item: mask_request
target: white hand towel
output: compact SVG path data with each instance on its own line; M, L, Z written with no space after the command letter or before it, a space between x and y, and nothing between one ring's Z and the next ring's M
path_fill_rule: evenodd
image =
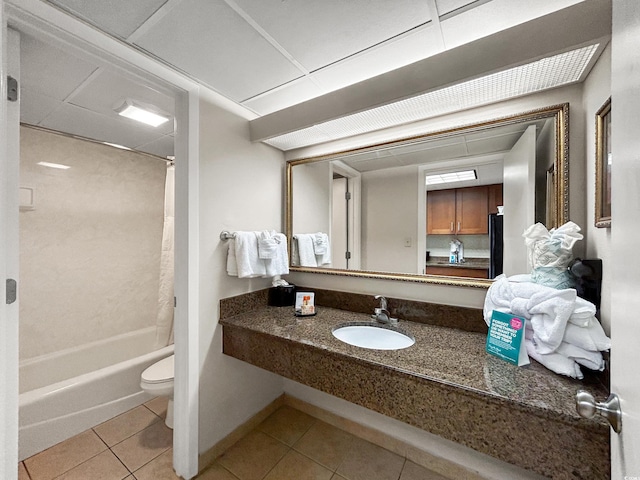
M321 244L323 245L320 250L324 252L319 255L318 250L315 251L316 255L316 262L318 266L328 265L331 264L331 252L329 238L327 234L323 233L315 234L321 236Z
M327 250L329 244L328 239L328 235L319 232L314 235L314 252L316 256L321 256L325 254Z
M313 246L314 236L313 234L295 234L294 238L297 247L298 265L305 267L316 267L318 266Z
M236 232L235 241L235 249L237 264L238 278L249 278L262 277L266 276L266 270L264 262L259 258L258 249L258 238L259 232Z
M611 342L605 333L600 323L597 320L589 326L585 328L571 324L567 324L563 339L563 341L589 351L605 351L611 349Z
M556 373L578 379L584 378L579 366L575 361L563 355L556 353L544 354L540 354L531 340L525 340L526 349L529 356L543 365Z
M274 259L277 255L278 246L278 242L273 235L275 232L264 231L259 234L258 245L259 259Z
M272 238L274 239L276 246L276 253L273 258L264 260L266 271L266 276L271 277L278 275L284 275L289 273L289 267L287 243L287 239L284 234L272 232Z
M573 324L580 327L589 327L593 322L598 322L596 318L595 319L596 308L594 304L582 298L578 297L576 300L576 304L574 310L569 319L569 323Z
M563 355L573 360L579 364L594 371L603 371L605 367L604 359L600 351L588 351L579 347L566 342L562 342L555 353Z
M235 250L236 246L234 238L228 240L227 265L227 272L229 276L238 276L238 271L236 255Z

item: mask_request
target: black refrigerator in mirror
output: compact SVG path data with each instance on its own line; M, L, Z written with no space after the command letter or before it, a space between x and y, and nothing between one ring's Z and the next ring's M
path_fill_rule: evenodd
M488 277L492 279L503 273L503 216L496 214L489 214L488 219L490 256L489 273Z

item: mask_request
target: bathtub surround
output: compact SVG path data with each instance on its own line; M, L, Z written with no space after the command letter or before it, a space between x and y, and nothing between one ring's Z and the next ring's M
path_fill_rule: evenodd
M223 320L225 353L303 384L339 397L515 465L556 479L585 478L607 478L609 473L609 427L599 419L584 421L575 412L573 397L578 388L593 390L597 398L606 397L606 391L597 385L588 385L555 375L536 363L524 368L517 368L485 354L484 349L485 335L424 324L402 322L402 328L413 334L417 340L416 347L396 352L378 352L349 346L331 337L331 327L342 322L368 319L368 315L323 307L318 309L318 315L310 319L296 319L288 308L265 307ZM567 447L574 453L566 456Z
M157 308L166 164L160 159L24 126L21 130L21 185L35 188L35 209L20 212L20 360L24 360L155 325ZM68 170L51 169L36 164L42 160L71 166Z

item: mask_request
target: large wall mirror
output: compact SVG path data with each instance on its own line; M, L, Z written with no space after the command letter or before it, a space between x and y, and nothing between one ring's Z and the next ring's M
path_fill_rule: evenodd
M528 273L527 252L521 234L530 225L539 221L551 229L568 221L568 178L569 158L568 135L568 103L510 116L428 133L420 136L319 157L292 160L287 163L286 226L292 271L298 271L479 287L487 287L495 276L503 272L507 274Z

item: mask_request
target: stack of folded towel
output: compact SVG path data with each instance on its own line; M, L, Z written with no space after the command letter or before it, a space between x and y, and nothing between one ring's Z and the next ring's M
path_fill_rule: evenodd
M308 267L315 267L327 265L331 264L331 254L329 236L325 233L320 232L309 234L297 234L293 236L294 241L292 247L292 262L294 265Z
M227 267L228 275L242 278L271 277L289 273L287 240L284 234L273 231L252 232L246 231L237 231L234 239L230 239L228 244Z
M525 333L525 343L530 356L554 372L582 380L583 376L580 365L590 369L600 371L604 369L604 362L601 352L610 349L611 344L595 315L596 309L593 304L577 296L574 289L559 290L532 282L528 275L520 275L508 278L501 274L490 287L485 298L484 311L485 322L489 325L493 309L527 318L527 329Z

